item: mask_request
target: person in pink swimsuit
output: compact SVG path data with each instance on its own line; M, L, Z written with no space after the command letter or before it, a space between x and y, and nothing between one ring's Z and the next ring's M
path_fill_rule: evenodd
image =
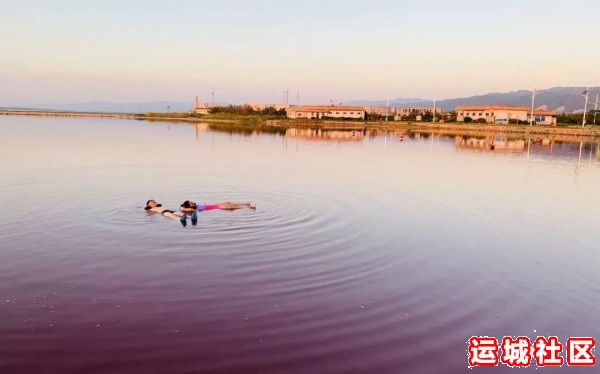
M182 203L180 207L180 211L187 214L190 214L196 211L204 211L220 209L221 210L227 210L231 211L244 208L248 208L254 210L257 208L250 203L235 203L229 202L213 204L198 204L195 202L187 200Z

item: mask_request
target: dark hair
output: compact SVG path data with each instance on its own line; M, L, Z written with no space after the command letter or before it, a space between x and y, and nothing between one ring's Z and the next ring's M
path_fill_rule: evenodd
M188 200L184 201L181 205L182 208L190 208L191 206L190 202L191 201Z
M153 209L149 206L150 201L154 201L155 200L151 199L147 201L146 206L144 209L147 210ZM162 207L162 204L156 204L156 207Z

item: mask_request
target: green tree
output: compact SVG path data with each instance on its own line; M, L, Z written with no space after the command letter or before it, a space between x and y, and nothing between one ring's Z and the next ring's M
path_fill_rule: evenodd
M427 111L421 115L421 120L425 122L432 122L434 117L432 112L431 111Z
M457 120L457 112L455 111L450 111L449 113L448 111L448 116L446 117L446 121L449 122L456 122Z

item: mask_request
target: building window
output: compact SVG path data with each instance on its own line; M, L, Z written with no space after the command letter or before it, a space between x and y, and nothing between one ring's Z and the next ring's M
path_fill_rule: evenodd
M480 111L479 116L482 116L483 113L481 112Z
M346 112L343 112L343 115L346 115Z

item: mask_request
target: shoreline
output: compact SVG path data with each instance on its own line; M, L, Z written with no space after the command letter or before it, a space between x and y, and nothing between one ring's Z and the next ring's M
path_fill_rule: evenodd
M418 131L459 135L507 134L514 135L574 137L583 137L600 138L600 128L595 128L590 125L586 128L538 126L519 125L469 124L456 122L448 123L434 123L398 122L394 121L384 122L363 122L287 120L256 120L261 124L272 127L295 128L309 128L325 130L346 130L350 131L373 130L387 130ZM138 120L157 121L237 123L243 123L245 119L221 119L198 117L182 117L178 116L168 117L154 116L145 114L133 113L89 112L56 111L42 110L10 110L4 109L0 111L0 115L15 116L34 116L57 117L126 119Z
M195 122L212 122L235 123L240 121L233 119L216 119L193 117L165 117L151 116L146 114L134 113L95 112L82 112L60 111L38 110L8 110L0 109L0 115L13 116L30 116L53 117L96 118L123 119L155 121L172 121Z

